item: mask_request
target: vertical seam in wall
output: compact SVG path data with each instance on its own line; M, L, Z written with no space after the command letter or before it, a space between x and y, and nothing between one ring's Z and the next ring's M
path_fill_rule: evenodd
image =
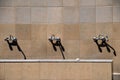
M61 25L62 23L64 27L64 17L63 12L64 8L63 4L63 0L62 1L62 13L61 11L62 16L62 20Z
M62 8L63 6L63 0L62 1Z
M14 24L16 24L17 17L16 10L17 10L15 6L14 9L14 16L15 14L14 19L15 19Z
M32 7L34 6L31 6L31 0L30 1L29 3L30 7L30 32L31 30L30 36L31 34L30 39L31 37L30 42L30 50L31 48L32 44L31 46L32 40ZM31 53L29 55L31 58Z
M47 20L45 24L47 25L46 28L46 39L47 39L48 39L47 36L48 38L47 34L48 36L48 6L46 4L46 10L47 8L46 13L47 19L45 20ZM47 40L46 41L46 51L47 49L46 54L46 58L48 58L48 44Z
M31 40L32 40L32 24L31 24L31 0L30 0L28 8L30 10L29 12L30 12L30 21L27 24L30 25L30 49L31 49ZM30 56L31 55L31 53L27 55ZM22 78L24 78L22 77ZM21 63L22 64L22 63ZM23 79L22 80L23 80Z
M79 16L79 23L78 21L79 24L79 58L81 58L81 52L80 47L81 49L80 45L81 47L81 37L80 32L81 34L80 30L81 26L80 25L81 24L80 21L80 0L78 0L78 4Z
M112 60L111 67L111 79L114 80L113 77L114 76L113 73L113 67L114 69L113 65L114 67L113 62Z
M46 0L46 6L45 4L46 10L46 14L47 18L45 24L47 25L46 28L46 39L47 39L48 39L47 36L48 38L47 34L48 36L48 0ZM46 51L47 49L46 54L46 58L48 58L48 44L47 40L46 41Z
M113 23L113 0L112 1L112 25Z
M21 65L21 80L25 80L23 78L23 64L25 63L20 63Z
M81 34L80 30L81 26L80 25L81 25L80 18L80 10L81 12L80 7L81 7L80 4L80 0L78 0L78 4L79 14L79 23L78 21L79 24L79 33L80 31L79 36L79 58L81 58L81 48L80 50L81 46L81 35L80 32Z
M80 0L76 1L78 2L77 7L78 9L79 19L77 23L77 24L80 24ZM79 35L79 39L80 41L80 37ZM81 25L79 25L79 26L80 26ZM79 30L80 30L80 29L79 28Z
M37 63L39 70L38 68L39 72L39 80L40 78L40 65L41 64Z
M80 44L81 46L80 41L80 0L76 1L78 2L77 7L78 9L79 19L77 23L78 26L79 24L79 59L81 55L80 50Z
M14 36L18 36L16 34L16 26L17 22L16 24L17 16L16 11L17 9L15 5L14 8L15 12L14 10L15 20L15 24L14 22L15 28L15 32Z
M3 67L4 75L4 79L6 79L5 68L5 64L3 62Z
M95 1L95 30L96 34L95 37L97 34L97 25L96 27L97 22L96 19L97 21L96 16L97 16L96 12L97 14L96 9L97 9L96 6L96 0Z
M114 24L113 15L113 0L112 1L112 40L113 38L113 22Z
M31 12L32 14L32 10L31 6L32 8L31 4L31 0L29 4L30 4L30 24L32 24L31 18L32 18Z
M7 64L4 64L4 78L6 79L7 78L6 73L7 73L6 70L7 72L6 68Z
M31 7L29 7L30 9L30 24L29 22L30 26L30 31L31 29L30 34L30 40L32 40L32 29L31 18ZM31 5L30 4L30 6L31 6ZM30 43L31 43L31 42L30 41ZM30 44L30 46L31 46L31 45Z

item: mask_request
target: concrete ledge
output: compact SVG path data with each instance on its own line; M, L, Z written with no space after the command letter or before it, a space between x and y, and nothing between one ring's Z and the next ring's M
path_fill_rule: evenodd
M78 59L64 59L66 60L62 59L25 59L27 60L21 59L2 59L1 58L0 63L111 63L114 61L111 59L80 59L76 58Z
M113 73L113 80L120 80L120 73Z
M113 73L113 75L119 75L120 77L120 73Z

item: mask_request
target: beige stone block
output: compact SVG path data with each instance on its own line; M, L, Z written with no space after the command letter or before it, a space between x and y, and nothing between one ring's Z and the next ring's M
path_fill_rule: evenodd
M108 39L113 39L113 23L96 23L96 33L97 35L101 34L106 35L110 38Z
M113 0L96 0L96 6L112 6L113 4Z
M19 40L31 40L31 25L29 24L16 24L15 30L16 36Z
M80 23L80 40L92 40L93 37L96 36L96 24L92 23Z
M4 68L5 72L5 80L16 80L14 79L21 80L27 80L25 79L34 80L97 80L95 79L101 80L99 79L106 80L111 80L111 74L112 76L111 67L111 63L4 63L5 67L1 67ZM103 68L104 66L104 70Z
M19 63L6 63L5 66L5 80L21 80L22 78L22 66L21 65L23 64Z
M40 65L40 79L41 79L45 80L43 79L48 80L46 79L54 80L59 78L58 75L59 77L59 72L61 76L61 71L59 71L63 69L63 66L60 62L60 66L58 62L58 65L54 63L43 63L41 64ZM46 67L49 66L49 68ZM65 70L66 72L66 67ZM61 68L60 69L60 67L61 67ZM54 69L55 68L57 69ZM64 73L63 72L63 74L64 74ZM63 77L63 76L62 75L62 77Z
M32 7L40 7L47 6L47 0L30 0L30 3Z
M80 38L80 25L78 24L64 24L63 31L63 39L66 40L79 40Z
M120 57L118 53L117 57L114 57L113 68L113 72L118 73L120 72L120 66L119 68L120 64L119 57Z
M3 24L7 24L5 23L10 24L10 23L13 24L15 23L15 9L12 7L1 7L0 10L0 23Z
M79 0L80 7L81 6L95 6L96 5L96 1L94 0Z
M22 80L40 80L39 74L40 76L40 70L39 63L23 63L22 66Z
M0 0L0 7L13 7L14 5L14 0Z
M93 40L80 40L80 58L86 59L85 58L87 59L92 58L98 58L98 55L102 55L102 54L99 53L99 54L98 53L98 49L96 44L95 44Z
M41 41L43 40L39 41L41 40L32 40L31 43L32 47L31 45L31 51L30 58L34 59L38 58L36 59L46 59L47 57L47 44L46 40Z
M62 0L47 0L47 6L50 7L50 6L54 7L58 7L62 6Z
M115 73L119 73L120 71L120 66L119 68L120 64L120 60L119 62L120 55L119 52L120 52L119 48L120 42L120 40L114 40L113 45L113 46L116 51L116 55L118 56L114 56L113 59L114 60L113 65L113 70Z
M76 71L77 67L78 69L78 64L74 64L73 62L73 64L69 63L65 64L66 63L61 63L56 66L60 66L57 68L57 71L60 73L57 74L58 78L58 79L65 80L77 80L79 78L80 80L80 77L79 70ZM62 71L64 68L64 72ZM79 74L74 74L77 73ZM73 75L75 76L70 76ZM73 71L74 69L74 73ZM79 75L79 76L78 77L78 75ZM60 76L61 76L61 77L60 78Z
M48 14L47 12L48 19L48 23L54 24L61 23L62 23L63 20L61 19L63 19L62 10L63 12L62 7L48 7Z
M92 71L92 64L90 63L83 63L75 64L74 62L74 66L71 64L73 67L73 72L75 69L75 73L78 73L76 74L75 75L76 76L72 79L76 78L77 79L85 80L89 80L90 79L91 80L92 78L92 74L90 74ZM72 74L74 75L74 73ZM81 65L82 65L82 66L81 67ZM79 69L79 70L78 71L78 69Z
M1 41L5 41L3 40L10 35L16 36L15 35L15 24L0 24L0 32L1 36L0 34Z
M114 6L113 9L113 22L120 22L120 14L119 16L120 10L120 6Z
M110 76L112 75L111 68L111 63L93 63L92 65L93 71L91 72L95 75L91 75L93 76L93 80L111 80L112 77ZM103 68L104 68L104 69L103 70ZM103 78L103 76L104 76L104 77Z
M30 19L31 21L30 17L31 19L31 14L30 7L17 7L16 10L16 23L19 24L30 24Z
M64 56L65 54L66 59L75 59L80 57L80 41L78 40L66 40L62 41L63 43L63 45L65 49Z
M67 80L71 79L72 80L69 74L70 68L70 63L67 63L67 66L66 63L58 63L56 67L57 75L56 75L58 80ZM63 70L64 68L64 72ZM71 73L71 72L70 71L70 73Z
M90 80L88 79L92 80L92 74L89 73L92 73L92 63L78 63L80 64L75 64L73 65L77 65L73 67L77 67L73 69L74 72L74 69L76 73L79 73L77 74L76 74L78 78L76 79L86 80ZM82 66L81 67L81 65L82 65ZM81 70L78 70L79 69ZM80 74L80 75L79 76L79 74Z
M95 22L93 23L97 22L95 21L96 19L96 15L95 17L96 13L95 10L96 12L95 8L96 9L94 6L90 7L85 7L87 6L83 7L80 7L80 22L86 22L90 23L93 22L91 23Z
M68 64L64 63L56 63L58 64L54 63L43 63L41 64L40 65L40 79L42 80L43 79L48 80L46 79L52 80L50 79L55 80L55 79L60 80L86 80L90 79L91 80L92 78L92 74L90 74L88 73L92 71L92 67L91 64L82 63L78 64L74 63L66 63ZM49 68L46 67L49 66ZM54 69L55 68L57 69Z
M115 40L119 40L120 39L119 35L120 31L120 26L119 28L120 23L113 23L113 39Z
M54 34L56 37L61 37L59 38L63 39L63 29L64 25L62 24L49 24L47 27L47 39L52 35Z
M31 9L31 23L37 23L35 24L40 23L47 23L48 21L48 14L47 16L48 12L48 8L46 7L34 7L32 8Z
M112 6L104 6L100 7L96 7L96 22L112 22L113 14L112 16L113 11Z
M45 24L32 24L31 29L31 36L32 38L30 39L35 40L45 40L43 41L47 40L47 26L49 25Z
M64 7L63 10L63 23L68 24L75 24L80 22L79 19L80 21L80 17L79 8L77 7Z
M120 6L119 3L120 5L120 1L118 0L113 0L113 6Z
M63 6L78 6L79 4L79 0L63 0Z
M5 68L4 63L0 63L0 80L5 80Z
M16 7L30 7L30 0L14 0L14 3Z
M56 63L43 63L41 64L40 65L40 75L39 75L41 80L44 79L42 80L47 80L48 79L53 80L57 79L56 76L57 73L55 68L58 66L54 64ZM49 65L49 69L48 67Z

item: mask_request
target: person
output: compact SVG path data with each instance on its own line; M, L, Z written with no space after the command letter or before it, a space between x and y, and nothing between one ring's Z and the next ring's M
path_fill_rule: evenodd
M49 39L49 40L51 43L53 47L54 51L58 51L57 50L56 46L59 46L61 52L64 60L65 58L65 57L63 53L65 50L61 42L61 39L59 37L55 37L55 35L52 35Z
M100 35L96 37L93 37L94 42L96 43L100 52L102 52L102 48L100 47L106 47L107 51L110 52L112 51L110 49L114 50L113 51L113 53L116 57L116 52L114 48L107 43L108 39L108 36ZM102 41L101 42L101 43L98 42Z
M13 51L13 47L11 46L17 46L18 51L20 51L24 57L25 60L26 58L26 57L24 53L20 47L18 43L17 38L11 35L5 39L5 42L6 40L9 46L9 48L12 52Z

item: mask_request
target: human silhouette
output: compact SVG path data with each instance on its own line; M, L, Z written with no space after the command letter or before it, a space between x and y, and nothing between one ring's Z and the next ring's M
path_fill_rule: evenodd
M100 35L98 37L94 37L93 39L94 41L97 45L100 52L102 53L102 48L100 47L106 47L106 48L109 53L110 53L112 48L113 52L113 53L116 57L116 52L114 48L107 43L108 39L108 36ZM100 43L99 44L99 42L100 42Z
M52 35L49 39L49 40L51 43L53 47L54 51L57 51L57 47L56 49L57 45L59 47L63 57L64 60L65 58L64 53L63 53L65 50L61 42L61 39L59 37L55 37L55 35Z
M17 38L12 36L11 34L10 36L5 39L5 40L8 44L11 51L13 51L13 47L11 46L16 46L19 52L20 51L24 57L25 60L26 58L26 57L24 53L20 47L18 43Z

